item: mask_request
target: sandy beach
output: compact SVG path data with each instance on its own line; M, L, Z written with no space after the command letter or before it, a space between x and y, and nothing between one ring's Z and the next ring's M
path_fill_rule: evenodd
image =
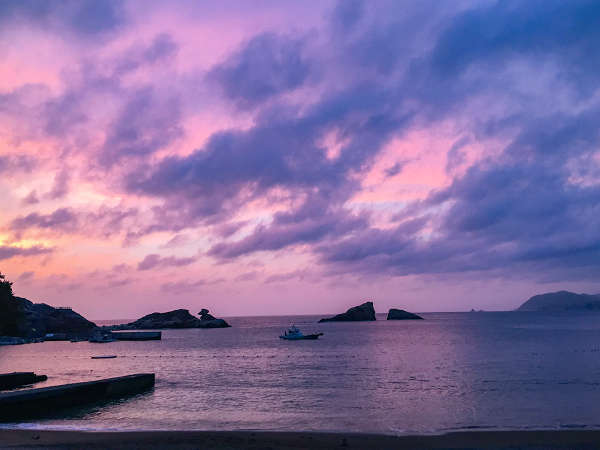
M560 448L581 449L600 448L600 431L595 430L492 431L455 432L436 435L396 436L369 434L298 432L262 432L240 431L227 432L191 431L90 432L71 431L0 430L0 449L19 448L90 449L110 448L129 449L156 449L160 448L193 449L326 449L339 448L362 449L403 449L448 448L477 449L482 448L505 449L556 449Z

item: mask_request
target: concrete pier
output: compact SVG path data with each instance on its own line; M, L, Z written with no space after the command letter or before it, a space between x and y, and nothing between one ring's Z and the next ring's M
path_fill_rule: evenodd
M55 386L51 387L18 391L0 394L0 421L12 421L27 417L39 416L51 414L59 409L108 399L121 397L142 392L153 387L155 382L155 373L137 374L100 380Z
M47 375L37 375L33 372L12 372L14 373L0 374L0 390L12 389L31 384L47 380Z
M153 340L161 340L162 335L161 331L120 331L118 332L111 332L111 336L117 340L130 341Z

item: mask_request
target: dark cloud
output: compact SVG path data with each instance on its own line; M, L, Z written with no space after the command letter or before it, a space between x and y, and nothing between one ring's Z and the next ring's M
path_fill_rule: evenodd
M120 233L136 218L138 211L133 208L103 206L94 211L78 210L71 208L59 208L49 214L44 214L36 212L17 217L9 223L8 227L16 236L21 236L31 231L36 230L54 235L69 234L83 234L89 236L96 236L107 237Z
M93 37L116 30L125 23L124 8L121 0L65 0L57 3L40 0L5 0L0 3L0 22L6 23L17 23L21 21L27 22L40 27L61 30L77 34L82 37L87 36Z
M226 96L233 100L240 108L251 108L279 94L288 92L302 85L310 74L311 64L303 57L304 43L303 39L269 33L264 33L254 37L245 44L225 61L212 69L208 75L209 79L219 84Z
M258 251L270 251L279 250L291 245L315 243L329 236L341 236L353 231L366 228L368 223L367 218L363 216L354 215L347 211L340 208L331 210L328 203L322 199L311 198L295 211L275 213L271 224L267 226L259 226L247 237L239 241L228 243L219 243L210 249L209 254L219 258L233 258Z
M175 96L162 98L149 86L138 90L129 97L110 127L101 152L100 161L104 166L111 166L123 159L129 157L146 157L168 145L183 134L180 124L181 112L179 99Z
M384 171L387 177L393 177L401 173L404 168L409 161L398 161L392 166L388 168Z
M198 288L204 286L208 284L208 282L204 280L198 280L194 281L180 281L163 283L161 286L161 290L165 292L176 293L187 293L192 292Z
M31 205L39 203L39 199L37 195L37 191L36 190L32 190L27 196L22 199L21 203L25 205Z
M162 257L157 254L148 254L143 260L138 263L137 268L138 270L143 271L152 269L157 268L174 267L178 267L190 265L196 261L196 257L184 257L180 258L171 256L167 257Z
M31 271L27 271L20 274L17 280L21 282L28 282L32 280L35 276L35 272Z
M212 135L205 147L185 157L167 157L154 166L143 167L130 173L126 179L126 186L131 193L166 198L165 203L160 211L162 224L171 224L176 228L206 222L221 222L226 220L246 202L267 195L275 188L283 189L293 198L304 199L300 204L298 214L310 208L310 203L319 202L320 210L313 210L320 215L325 210L337 210L336 215L340 219L343 203L360 187L353 176L355 172L366 169L381 148L395 132L400 132L409 122L410 114L387 112L394 100L385 96L377 87L360 85L326 97L303 114L295 110L277 108L265 110L258 119L255 126L245 131L232 130ZM329 159L321 141L326 132L342 128L345 142L337 159ZM321 227L314 224L313 231ZM350 218L341 223L353 222ZM276 249L281 244L273 244Z
M37 162L32 158L28 156L24 155L0 155L0 174L3 174L4 176L9 175L15 172L31 172L35 167Z
M346 0L337 2L333 9L331 21L334 30L346 33L353 29L360 21L364 15L366 6L364 0Z
M166 64L174 57L177 52L179 47L172 37L172 36L166 33L162 33L154 37L153 41L148 45L136 45L132 47L113 61L112 66L113 76L120 76L125 75L144 66L159 64Z
M53 252L53 248L39 246L25 247L18 247L12 246L0 245L0 260L3 260L18 256L36 256L46 254Z
M55 177L53 186L51 190L47 195L52 199L59 199L65 197L69 191L70 173L67 169L62 169Z
M446 165L446 172L451 173L455 169L464 163L466 156L464 152L464 147L470 142L470 138L464 137L457 140L451 147L448 151L446 157L447 160Z
M555 0L513 1L495 2L474 7L456 16L446 30L439 36L438 43L432 56L433 64L444 74L463 72L473 65L488 65L490 70L506 66L507 61L528 58L542 62L548 59L558 58L560 63L556 68L566 75L565 81L575 82L591 78L597 83L600 60L596 51L596 45L600 38L600 30L597 26L600 16L600 5L592 0L578 0L570 2Z
M171 238L171 239L161 246L161 248L174 248L185 245L191 242L192 242L192 240L190 236L183 234L176 234L176 235Z
M79 221L77 214L69 208L60 208L49 214L41 214L37 212L13 219L10 224L10 229L16 233L21 233L31 228L50 229L58 231L73 231L78 227Z
M235 277L234 281L239 282L253 281L257 280L260 276L261 275L259 272L255 271L249 271L251 272L246 272L241 274L236 277Z
M310 274L307 270L297 270L295 271L272 275L265 279L265 283L280 283L296 279L303 282L306 278L313 276L314 277L314 274ZM319 277L315 277L317 279Z

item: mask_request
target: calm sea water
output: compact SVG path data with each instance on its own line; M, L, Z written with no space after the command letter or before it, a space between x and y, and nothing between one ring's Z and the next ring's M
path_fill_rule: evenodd
M509 313L424 313L425 321L384 321L357 323L316 323L318 317L273 317L227 318L233 327L228 329L164 330L162 341L122 342L102 344L55 342L0 348L0 372L33 371L48 375L50 380L37 386L67 383L142 372L156 372L157 380L155 390L124 400L77 409L18 426L79 429L314 430L397 433L426 432L478 428L524 428L600 427L600 313L550 314L513 312ZM293 322L305 332L321 331L326 334L317 341L286 342L277 338L283 329ZM117 360L90 360L92 355L118 354Z

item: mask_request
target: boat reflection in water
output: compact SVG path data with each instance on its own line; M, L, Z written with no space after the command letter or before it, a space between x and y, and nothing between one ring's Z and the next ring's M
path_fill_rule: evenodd
M323 333L319 333L304 335L296 326L292 326L287 330L285 331L283 335L280 336L281 339L290 340L315 340L324 334Z

